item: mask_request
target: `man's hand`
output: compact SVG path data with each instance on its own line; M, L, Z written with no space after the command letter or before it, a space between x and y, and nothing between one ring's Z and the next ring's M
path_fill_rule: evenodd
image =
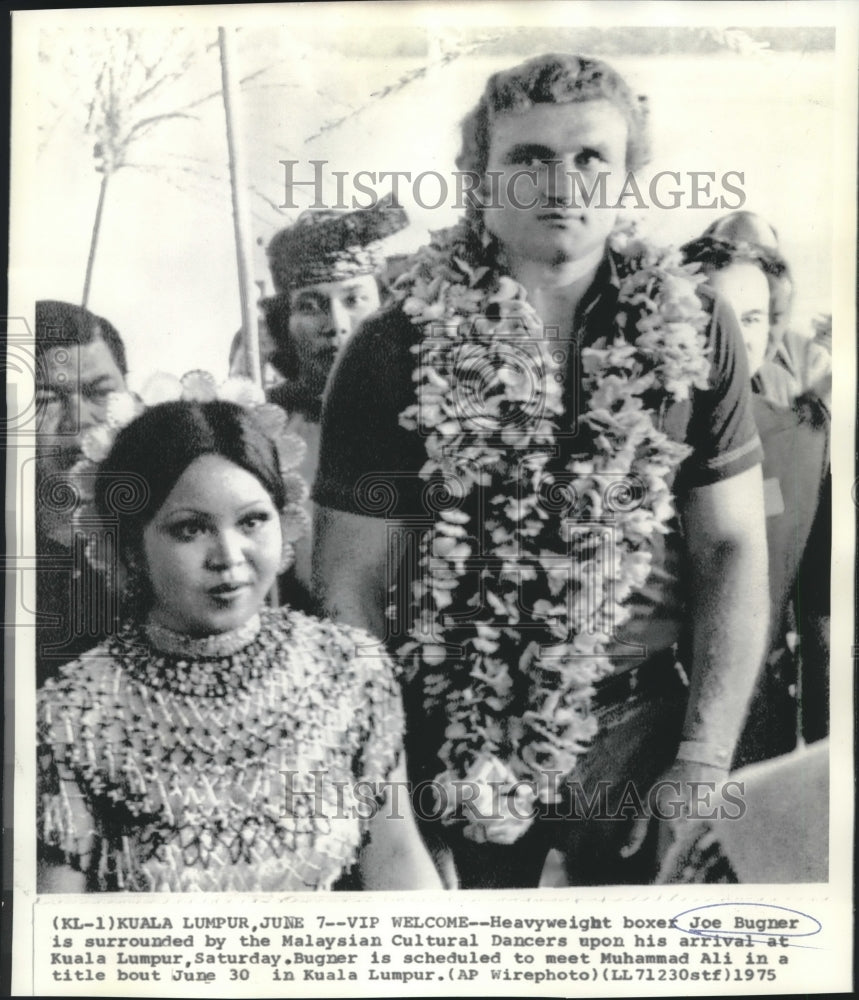
M643 801L648 814L635 820L627 840L620 853L624 857L630 857L641 849L652 822L658 827L655 863L657 882L673 857L701 829L694 821L713 818L718 812L722 786L728 776L728 769L694 762L677 760L654 784Z

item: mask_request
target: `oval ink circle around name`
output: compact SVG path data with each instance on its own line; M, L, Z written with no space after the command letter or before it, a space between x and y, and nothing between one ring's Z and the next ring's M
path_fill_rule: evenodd
M685 933L728 938L750 937L754 939L765 940L772 937L803 937L812 936L820 932L822 925L817 919L800 911L774 904L746 902L726 902L702 905L683 911L672 919L674 928Z

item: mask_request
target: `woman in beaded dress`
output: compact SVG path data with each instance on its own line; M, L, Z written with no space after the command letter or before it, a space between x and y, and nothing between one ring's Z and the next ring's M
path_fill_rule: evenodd
M390 663L375 641L362 632L263 603L296 538L302 498L298 478L282 469L300 463L300 442L270 433L277 424L277 407L248 408L218 399L201 402L182 399L153 406L119 429L97 466L88 465L96 510L103 520L112 515L125 582L122 612L127 621L118 634L72 663L38 693L39 891L287 891L327 889L348 870L364 889L439 887L438 880L410 814L389 822L385 784L403 778L402 709Z

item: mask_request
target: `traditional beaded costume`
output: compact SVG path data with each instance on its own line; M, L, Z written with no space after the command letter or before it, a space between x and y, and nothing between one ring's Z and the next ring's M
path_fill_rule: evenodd
M354 862L382 786L395 766L404 734L399 692L386 657L368 634L282 608L266 609L234 631L195 640L156 626L126 625L117 636L67 666L39 692L39 838L86 872L89 889L106 891L294 891L327 889Z

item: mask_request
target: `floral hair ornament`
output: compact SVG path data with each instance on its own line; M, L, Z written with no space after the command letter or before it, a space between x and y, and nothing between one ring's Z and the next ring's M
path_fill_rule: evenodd
M179 401L203 403L216 401L231 402L246 408L259 429L275 447L285 495L285 504L281 516L283 547L281 571L287 569L294 559L293 544L310 530L309 516L304 506L309 494L307 483L297 470L304 457L306 445L298 435L287 431L287 414L281 407L267 401L262 388L246 377L231 377L219 384L209 372L195 369L180 377L157 371L136 391L113 392L107 397L105 421L89 429L82 437L81 446L83 457L70 470L69 477L78 499L73 517L76 531L87 536L86 551L91 564L109 575L117 560L95 507L95 485L102 464L110 452L119 431L130 424L149 408L167 402ZM110 492L111 503L119 511L132 513L139 498L134 484L125 480Z

